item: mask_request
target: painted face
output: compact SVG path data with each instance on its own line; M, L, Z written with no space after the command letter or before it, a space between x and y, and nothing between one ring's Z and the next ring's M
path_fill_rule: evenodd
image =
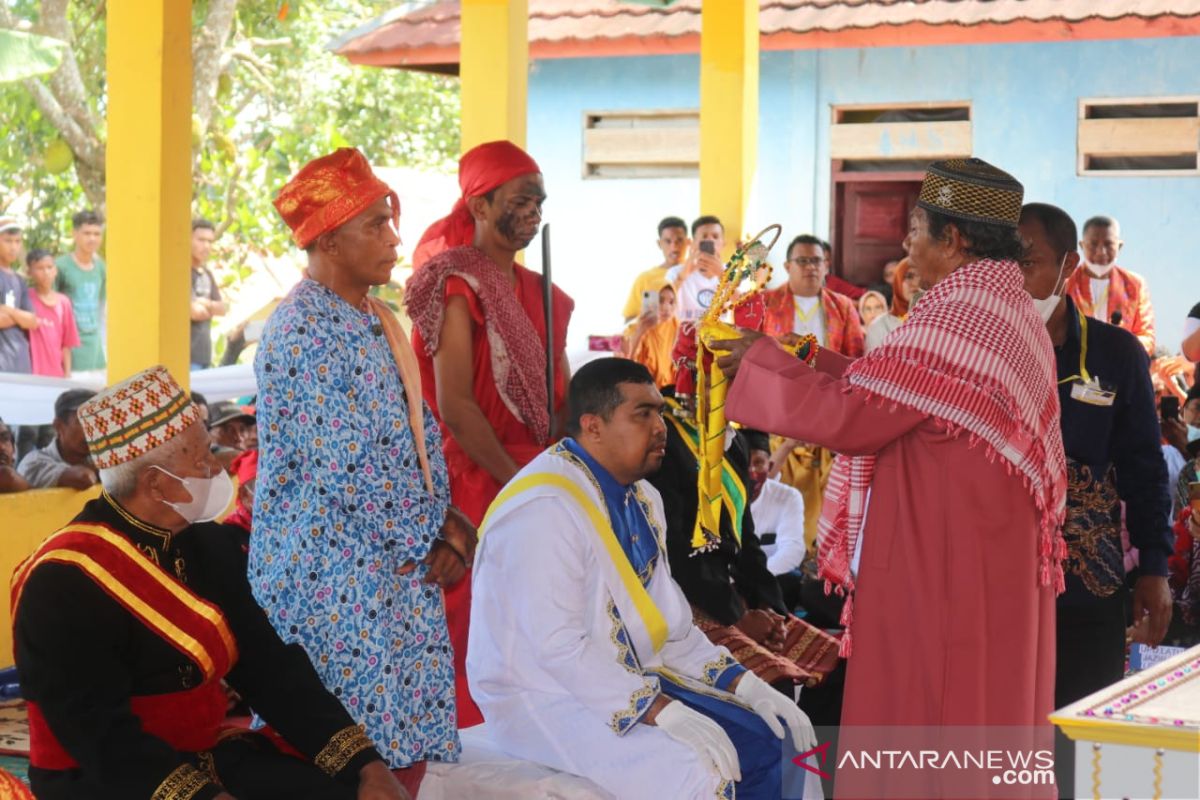
M547 197L541 173L533 173L515 178L498 187L494 192L492 201L486 204L485 236L498 237L501 247L516 251L525 249L537 234L541 226L543 205Z
M824 284L829 269L822 249L819 245L809 244L796 244L788 254L787 267L790 287L793 294L805 297L817 296Z
M687 229L675 227L664 228L658 239L657 244L663 256L665 266L674 266L682 262L688 243Z

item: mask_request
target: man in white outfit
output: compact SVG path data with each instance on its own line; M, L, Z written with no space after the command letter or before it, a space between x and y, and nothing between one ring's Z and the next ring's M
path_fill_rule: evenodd
M497 497L483 522L475 565L467 671L472 692L498 745L510 755L588 778L621 800L654 800L726 797L779 799L783 761L816 745L811 725L795 704L739 665L726 649L713 645L692 623L691 608L670 575L664 540L665 523L659 494L642 478L659 468L665 451L664 402L645 366L615 357L585 364L570 382L568 408L571 437L543 453L517 474Z

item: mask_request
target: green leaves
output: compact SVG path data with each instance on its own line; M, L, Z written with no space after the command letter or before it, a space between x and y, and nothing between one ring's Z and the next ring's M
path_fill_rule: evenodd
M0 29L0 83L14 82L44 74L53 73L61 65L67 46L65 42L48 37L12 30Z

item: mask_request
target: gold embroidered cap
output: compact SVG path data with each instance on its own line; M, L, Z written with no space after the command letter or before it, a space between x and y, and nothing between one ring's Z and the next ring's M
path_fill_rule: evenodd
M123 382L105 389L79 407L77 414L97 469L107 469L137 458L169 441L200 419L200 411L166 369L160 365L144 370Z
M331 154L317 158L307 164L285 184L274 201L276 209L292 231L295 245L302 250L323 233L334 230L352 219L382 197L390 198L394 226L398 226L400 208L398 196L374 174L362 153L355 148L340 148Z
M1015 229L1018 225L1023 199L1023 185L1011 175L979 158L944 160L931 164L924 177L917 203L920 207L952 218L1006 226Z

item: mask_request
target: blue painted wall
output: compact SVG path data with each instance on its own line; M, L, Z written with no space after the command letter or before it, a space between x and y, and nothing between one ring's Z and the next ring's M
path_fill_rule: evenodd
M1200 37L1143 40L807 51L764 52L761 57L759 166L747 227L779 221L788 237L807 231L828 235L830 207L829 123L833 104L969 100L973 108L974 154L1014 173L1026 186L1026 198L1061 205L1079 222L1101 212L1119 218L1126 246L1119 261L1150 280L1161 344L1177 348L1185 314L1200 298L1200 273L1192 263L1196 250L1191 231L1200 221L1200 177L1083 177L1076 175L1076 122L1079 97L1200 95ZM698 59L694 56L656 57L552 60L533 64L530 79L529 147L544 169L550 198L546 216L554 225L555 277L578 300L571 338L573 349L583 346L587 334L617 330L620 308L634 274L658 262L654 227L660 217L673 213L690 219L698 214L698 180L582 179L582 127L584 111L698 106ZM537 268L539 255L531 251L528 261Z

